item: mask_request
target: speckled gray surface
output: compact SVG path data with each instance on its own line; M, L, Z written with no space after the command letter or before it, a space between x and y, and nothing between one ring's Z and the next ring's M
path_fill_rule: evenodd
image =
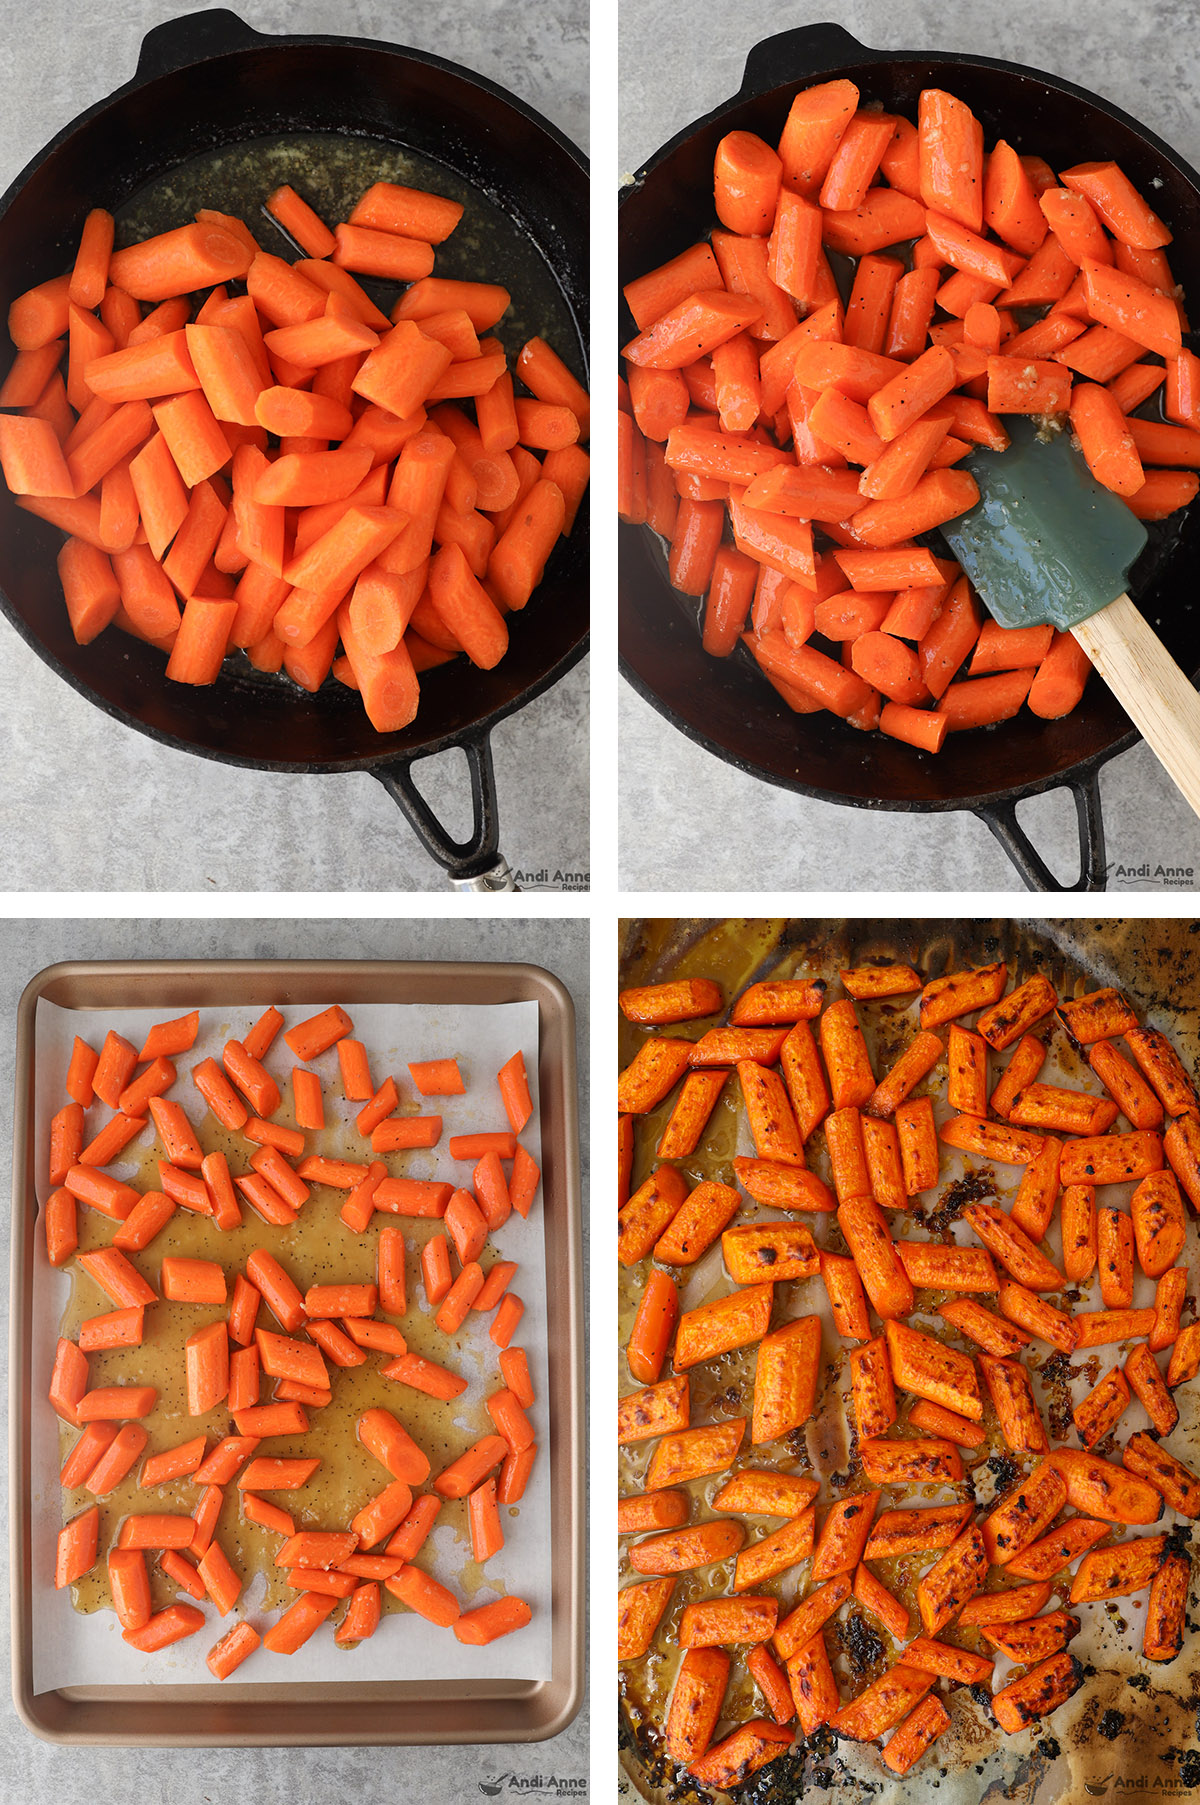
M0 889L125 889L439 890L444 880L380 785L364 775L302 777L240 771L158 746L101 713L67 686L0 620L0 750L5 774L0 833L6 852ZM445 8L379 0L231 0L231 9L264 33L331 33L384 40L437 52L513 90L586 149L588 70L587 0L553 0L533 8L498 0ZM0 66L5 92L0 117L0 192L57 130L131 76L144 33L164 19L202 8L153 0L111 0L79 6L56 0L31 8L0 0ZM503 851L514 869L547 875L544 888L581 888L571 877L588 872L587 662L499 725L493 736ZM460 835L470 824L465 764L457 753L418 766L427 795L449 787L444 819Z
M800 4L781 9L773 0L743 0L735 9L713 0L622 0L620 54L620 174L632 171L678 131L738 91L748 49L785 28L833 18L872 48L977 52L1045 69L1087 87L1147 124L1194 165L1200 165L1200 68L1192 51L1200 21L1198 0L1143 6L1135 0L1104 0L1085 8L1070 0L1007 0L1004 6L954 0L846 0L839 6ZM1021 882L988 829L971 814L904 815L853 810L804 799L746 776L692 744L622 682L619 701L622 815L621 885L635 891L667 889L1018 890ZM1105 767L1100 778L1112 890L1193 888L1200 871L1200 824L1141 744ZM1080 870L1074 808L1061 791L1022 804L1020 822L1059 879L1073 883ZM713 820L737 822L736 835L713 833ZM1190 872L1181 879L1154 875L1157 868Z
M39 1741L18 1719L6 1690L0 1702L0 1802L17 1805L52 1799L59 1805L125 1805L131 1798L159 1805L304 1805L353 1799L365 1804L480 1805L480 1781L515 1776L499 1795L541 1797L551 1779L573 1798L586 1798L578 1783L588 1772L588 1706L564 1732L545 1743L498 1747L205 1750L62 1748ZM11 1146L14 1065L13 1026L18 999L27 981L45 967L62 959L157 958L223 958L470 959L529 962L544 966L564 983L576 1004L584 1189L586 1200L589 1021L589 934L584 921L506 920L471 922L218 922L5 921L0 927L0 1146ZM4 1347L8 1336L7 1285L2 1288ZM2 1582L4 1622L8 1620L8 1575ZM0 1460L7 1466L7 1433L0 1440Z

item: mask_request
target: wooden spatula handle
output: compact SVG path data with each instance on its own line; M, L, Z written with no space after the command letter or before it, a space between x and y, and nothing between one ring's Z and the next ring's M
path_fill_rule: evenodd
M1071 629L1073 634L1195 812L1200 816L1200 696L1126 593L1121 595L1100 611Z

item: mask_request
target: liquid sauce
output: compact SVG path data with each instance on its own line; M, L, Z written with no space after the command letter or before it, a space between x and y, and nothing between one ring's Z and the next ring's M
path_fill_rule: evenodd
M902 924L884 924L874 940L863 923L655 921L627 924L620 979L621 988L692 978L713 978L721 984L726 1008L710 1017L647 1031L621 1020L618 1058L623 1069L650 1032L696 1040L721 1021L740 990L763 979L826 978L839 998L838 970L855 963L913 962L923 979L1007 956L1011 981L1043 969L1064 1000L1114 980L1038 954L972 939L965 954L931 924L917 923L918 943ZM778 1285L770 1327L816 1312L823 1320L822 1364L813 1419L783 1439L752 1446L749 1440L757 1344L690 1367L691 1425L746 1417L746 1435L731 1468L678 1486L691 1496L690 1524L713 1519L712 1500L733 1471L748 1467L808 1474L819 1480L817 1530L830 1503L874 1488L861 1474L854 1435L848 1355L851 1347L834 1330L822 1282L817 1278ZM732 1593L735 1559L679 1574L647 1657L619 1667L620 1698L633 1745L626 1769L643 1795L656 1801L709 1799L665 1754L663 1736L680 1657L678 1623L687 1604ZM941 1145L938 1186L890 1220L894 1237L978 1245L958 1216L967 1201L992 1201L1010 1209L1022 1169L992 1165ZM977 1450L961 1449L965 1480L955 1485L885 1487L877 1509L998 1500L1025 1468L1014 1464L982 1381L985 1439ZM901 1658L902 1644L852 1597L826 1626L826 1645L843 1704ZM1100 1363L1081 1350L1072 1370L1036 1339L1023 1356L1052 1444L1078 1445L1069 1410L1099 1377ZM694 1153L676 1163L690 1187L707 1180L734 1186L733 1157L755 1154L735 1075L730 1075ZM882 1077L917 1031L915 994L857 1005L876 1077ZM995 1733L964 1711L936 1745L940 1774L966 1771L995 1745ZM694 1266L670 1267L684 1312L730 1291L719 1239ZM744 1663L745 1650L733 1649L728 1688L713 1743L749 1719L770 1714ZM1043 1022L1035 1030L1050 1046L1040 1080L1097 1092L1098 1080L1062 1031ZM870 1564L880 1580L910 1611L910 1636L921 1634L916 1585L939 1554L920 1552ZM629 1373L625 1353L650 1260L620 1270L619 1393L641 1389ZM656 1166L655 1149L677 1098L674 1089L657 1110L636 1118L631 1194ZM918 1288L912 1323L923 1332L977 1353L935 1311L952 1293ZM619 1449L619 1496L641 1493L656 1438ZM751 1589L779 1598L779 1621L807 1593L807 1561ZM912 1094L932 1096L938 1123L948 1117L945 1055ZM847 1253L834 1214L798 1215L830 1252ZM833 1187L822 1128L805 1143L806 1165ZM989 1659L998 1656L977 1628L953 1627L949 1639ZM791 1220L743 1195L734 1223ZM783 1526L783 1518L739 1515L747 1530L745 1548ZM897 1388L898 1422L886 1433L904 1439L914 1397ZM633 1537L621 1537L620 1585L645 1579L626 1560ZM1128 1207L1129 1186L1098 1188L1097 1203ZM1048 1611L1068 1604L1071 1575L1053 1581ZM1098 1289L1092 1296L1047 1299L1063 1309L1099 1307ZM993 1568L987 1591L1020 1583ZM1116 1349L1099 1349L1104 1371L1115 1362ZM1000 1069L993 1055L989 1085ZM659 1377L673 1371L669 1354Z
M134 194L117 215L118 247L176 227L204 207L243 218L263 250L290 261L300 253L265 209L266 196L283 183L293 185L330 227L346 219L371 183L386 181L427 190L461 203L466 208L458 227L436 251L436 276L499 283L509 290L513 301L494 331L513 358L530 336L544 336L582 380L585 371L573 316L553 269L521 223L507 213L478 186L434 159L381 139L329 133L288 132L204 152L165 172ZM388 312L401 290L397 284L358 275L355 280Z
M485 1336L481 1350L477 1315L453 1338L441 1334L426 1308L420 1277L420 1249L443 1226L439 1219L386 1217L402 1228L405 1242L407 1314L396 1322L411 1351L446 1366L470 1381L461 1397L445 1403L380 1375L389 1356L369 1349L364 1363L343 1369L326 1358L333 1398L327 1407L304 1406L310 1427L303 1435L264 1437L252 1457L319 1457L321 1464L303 1488L264 1495L291 1514L297 1530L343 1528L393 1477L356 1438L355 1423L372 1406L386 1407L404 1426L432 1462L430 1479L493 1427L483 1402L498 1386L498 1351ZM201 1489L187 1477L144 1491L136 1482L145 1458L206 1433L209 1449L236 1428L224 1403L200 1418L187 1415L184 1343L195 1331L226 1316L226 1307L160 1302L146 1308L142 1346L90 1354L90 1385L152 1384L158 1392L145 1453L122 1483L100 1501L100 1559L72 1589L73 1604L82 1613L111 1608L104 1554L116 1541L122 1519L134 1512L193 1513ZM146 1250L127 1256L158 1292L163 1255L195 1256L222 1264L231 1297L234 1278L257 1247L272 1252L303 1294L313 1283L376 1282L376 1234L355 1235L339 1220L345 1192L314 1184L294 1227L266 1225L242 1199L243 1225L222 1233L209 1219L180 1208ZM236 1477L228 1483L214 1536L248 1589L234 1610L275 1611L296 1601L283 1569L274 1566L280 1535L242 1518ZM482 1587L503 1593L505 1587L471 1558L466 1500L443 1500L432 1536L444 1548L447 1529L453 1536L453 1554L440 1572L433 1540L426 1542L417 1562L451 1585L467 1607ZM81 1322L116 1307L82 1267L70 1265L71 1293L57 1333L76 1339ZM235 1176L248 1170L249 1143L207 1116L193 1129L205 1153L223 1151ZM362 1142L337 1124L307 1135L306 1153L362 1161ZM128 1146L121 1160L137 1159L136 1176L122 1163L114 1168L140 1191L155 1189L161 1147L156 1138L149 1147ZM79 1249L82 1253L110 1244L115 1224L80 1205ZM387 1155L384 1162L394 1176L432 1177L428 1154ZM147 1554L155 1611L184 1596ZM64 1494L64 1521L98 1500L82 1488ZM60 1423L60 1458L64 1460L79 1431ZM290 1087L283 1086L284 1101L274 1120L292 1126ZM282 1330L263 1299L256 1326ZM408 1610L381 1585L384 1612ZM490 1242L479 1259L485 1273L498 1255ZM333 1087L326 1095L327 1118L341 1101ZM264 1373L259 1402L270 1401L271 1382Z

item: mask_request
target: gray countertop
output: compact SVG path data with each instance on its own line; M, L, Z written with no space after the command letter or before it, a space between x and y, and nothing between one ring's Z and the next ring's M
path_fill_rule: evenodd
M440 1805L479 1805L481 1782L507 1777L501 1797L542 1795L554 1780L557 1793L586 1798L580 1779L588 1773L588 1705L569 1728L547 1742L498 1747L193 1750L60 1747L40 1741L18 1719L7 1691L0 1701L0 1800L9 1805L52 1799L59 1805L123 1805L130 1799L154 1800L155 1805L224 1805L240 1800L259 1805L309 1805L309 1801L426 1801ZM332 922L229 921L138 922L6 920L0 940L0 1017L10 1028L0 1038L0 1145L11 1146L14 1068L12 1025L21 991L42 968L61 960L255 958L411 959L520 961L543 965L565 984L576 1006L585 1201L588 1145L589 935L584 921L501 920L458 923L374 921ZM8 1336L8 1297L3 1287L4 1346ZM2 1584L4 1618L8 1616L8 1575ZM7 1463L7 1435L0 1438L0 1461Z
M781 9L769 0L744 0L734 9L715 0L624 0L621 13L619 174L632 172L675 134L737 92L749 48L784 29L833 18L869 47L977 53L1041 68L1090 89L1146 124L1193 165L1200 165L1200 69L1190 50L1200 18L1196 0L1146 7L1133 0L1106 0L1089 8L1068 0L1011 0L1003 6L951 0L846 0L838 7L810 4ZM619 699L623 825L621 885L631 890L1020 890L1020 880L986 826L970 814L912 815L856 810L805 799L745 775L691 743L623 682ZM1200 869L1200 826L1145 746L1140 744L1104 767L1100 778L1112 889L1194 889ZM1075 815L1069 793L1059 790L1022 804L1020 821L1060 881L1072 883L1080 870ZM712 821L736 821L737 834L713 832ZM1104 146L1080 147L1080 155L1104 156Z
M1 887L22 890L243 889L437 891L444 880L380 785L364 775L299 776L240 770L162 747L108 717L69 687L0 621L0 747L4 776L0 831L7 854ZM587 148L588 16L585 0L560 0L530 9L505 1L446 9L382 0L231 0L231 9L261 32L334 34L381 39L435 52L509 88ZM110 0L82 8L57 0L32 8L0 0L0 59L6 103L0 113L0 192L57 131L132 76L142 38L152 26L188 10L186 0ZM502 848L513 868L546 875L539 887L578 890L589 867L586 660L548 691L500 723L493 736ZM465 761L446 752L419 766L421 787L440 803L452 832L470 828Z

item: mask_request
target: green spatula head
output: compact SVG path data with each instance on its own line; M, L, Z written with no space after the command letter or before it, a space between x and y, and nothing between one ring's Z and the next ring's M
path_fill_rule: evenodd
M1097 613L1127 589L1128 571L1147 542L1146 530L1120 498L1095 481L1066 430L1040 441L1033 421L1018 417L1006 421L1013 443L1003 452L981 450L965 461L981 489L977 506L940 529L992 616L1005 628L1051 624L1064 631Z

